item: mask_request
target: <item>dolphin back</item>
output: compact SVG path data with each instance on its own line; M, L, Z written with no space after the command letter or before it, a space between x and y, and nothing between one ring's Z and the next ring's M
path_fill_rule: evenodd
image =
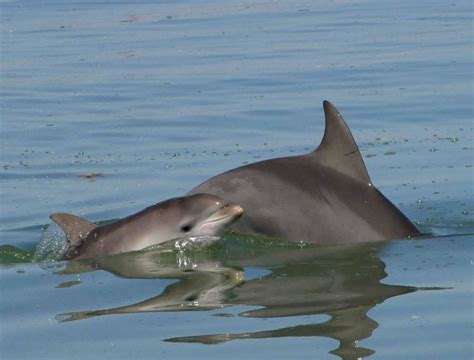
M318 243L354 243L412 237L422 235L414 224L372 184L361 154L348 126L339 112L330 102L324 101L324 108L326 124L324 136L319 146L310 153L295 156L275 158L245 165L218 175L195 187L189 194L208 193L223 197L242 205L246 212L239 221L232 225L233 231L250 234L260 234L284 239L295 242Z

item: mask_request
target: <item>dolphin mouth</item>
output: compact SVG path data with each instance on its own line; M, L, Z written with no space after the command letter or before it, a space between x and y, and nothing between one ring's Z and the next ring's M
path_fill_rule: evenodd
M223 220L229 219L229 222L234 221L238 218L243 214L244 210L240 205L232 204L226 204L214 213L211 218L206 221L207 224L220 222Z

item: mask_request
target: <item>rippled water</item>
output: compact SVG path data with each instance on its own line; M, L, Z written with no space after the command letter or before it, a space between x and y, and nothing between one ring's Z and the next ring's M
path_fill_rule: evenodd
M0 294L0 353L3 358L210 358L325 358L472 358L472 247L474 227L472 118L473 114L472 2L404 1L393 3L370 1L277 1L78 2L58 1L1 1L1 117ZM322 105L324 98L332 101L344 115L359 145L374 184L429 236L425 239L346 248L304 247L233 235L207 250L173 253L148 252L103 259L95 263L31 263L32 255L52 212L71 212L98 222L123 217L166 198L181 195L214 174L261 159L307 152L319 144L324 128Z

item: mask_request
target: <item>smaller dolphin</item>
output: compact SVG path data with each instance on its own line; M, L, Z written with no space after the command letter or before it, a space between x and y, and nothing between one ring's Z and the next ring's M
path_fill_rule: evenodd
M139 250L174 239L202 236L218 236L226 226L232 223L242 215L243 209L239 205L231 203L217 196L202 193L189 196L175 198L167 200L147 208L137 213L107 225L99 226L74 215L63 213L54 213L49 217L62 228L67 238L67 247L61 259L64 260L90 258L103 255L111 255L131 251Z

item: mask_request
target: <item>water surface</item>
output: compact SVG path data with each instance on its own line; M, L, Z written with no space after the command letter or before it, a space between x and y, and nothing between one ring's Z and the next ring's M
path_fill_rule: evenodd
M2 358L196 358L334 358L472 358L472 264L474 223L472 118L473 114L472 2L402 1L390 4L373 1L254 1L106 2L46 1L1 1L1 18L0 247L1 311L0 340ZM243 164L272 157L303 153L317 147L324 130L322 100L331 100L344 115L359 145L374 184L428 235L427 239L344 248L305 247L231 235L209 250L180 253L147 252L82 263L31 263L32 255L52 212L71 212L97 222L122 217L162 200L183 194L208 177Z

